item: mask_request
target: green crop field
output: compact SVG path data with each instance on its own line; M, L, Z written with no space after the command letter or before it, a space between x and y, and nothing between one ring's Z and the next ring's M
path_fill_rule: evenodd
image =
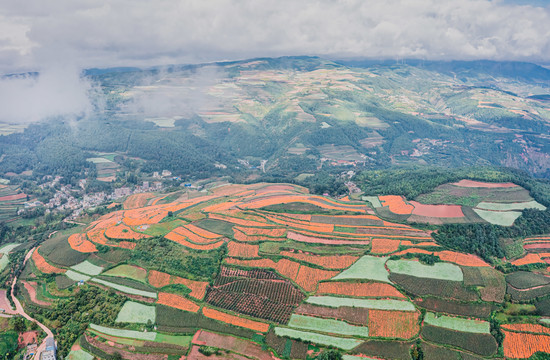
M8 257L9 252L21 244L17 243L9 243L11 244L6 244L1 247L0 250L0 254L2 254L0 260L0 272L8 265L9 261L9 255Z
M157 293L147 291L139 290L122 285L117 284L100 279L94 277L93 281L100 284L107 286L125 293L142 296L152 298L157 298Z
M513 225L514 222L522 213L518 211L493 211L477 209L473 208L474 212L478 215L484 220L494 225L509 226Z
M366 255L361 258L357 261L349 268L333 278L334 280L353 279L361 279L385 282L389 282L389 275L384 265L389 257L377 257Z
M131 301L124 302L124 304L117 317L116 322L139 323L147 324L149 320L153 323L155 323L156 317L156 310L155 306L151 306Z
M516 203L502 203L482 202L477 205L476 208L484 210L509 211L510 210L521 210L530 208L542 210L546 210L546 207L534 200L532 201Z
M389 299L387 300L365 299L348 298L328 296L311 296L305 301L308 303L335 308L344 306L353 307L357 307L373 309L388 310L415 311L415 308L413 304L407 301L393 300Z
M68 271L64 274L70 279L76 281L87 281L91 278L90 276L79 273L72 270L66 270Z
M94 324L90 324L89 326L91 329L106 335L125 338L141 340L150 341L155 341L157 334L154 332L142 332L138 331L130 330L119 329L106 327Z
M357 336L368 337L369 332L367 327L361 326L354 326L342 321L331 319L325 319L314 317L292 314L288 326L301 329L343 335Z
M359 345L361 341L353 339L345 338L340 338L331 336L308 332L285 328L277 327L275 329L275 334L279 336L284 336L295 339L299 339L303 341L310 341L317 344L323 345L332 346L345 350L350 350Z
M452 330L475 333L486 334L490 334L490 323L486 321L464 319L442 315L437 318L434 313L428 312L425 317L424 321L428 324L434 326L446 328Z
M72 269L81 273L82 273L93 276L98 275L103 271L103 268L95 265L90 262L86 260L76 265L70 267Z
M77 350L72 350L69 354L66 359L69 360L92 360L96 357L93 356L81 349Z
M103 275L121 277L128 278L143 282L147 282L147 272L145 269L138 267L124 264L116 267L105 272Z
M359 356L349 355L343 355L342 358L342 360L376 360L376 359L368 357Z
M387 260L387 266L390 272L424 278L455 281L463 281L463 274L461 268L454 264L437 262L433 265L425 265L417 261L403 260Z
M170 335L161 333L157 333L155 340L155 342L169 344L177 345L187 347L190 343L192 339L192 336Z

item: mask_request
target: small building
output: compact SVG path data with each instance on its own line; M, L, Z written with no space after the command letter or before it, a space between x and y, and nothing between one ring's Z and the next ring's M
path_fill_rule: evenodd
M46 349L40 355L40 360L56 360L56 345L54 339L55 338L49 337L46 340Z

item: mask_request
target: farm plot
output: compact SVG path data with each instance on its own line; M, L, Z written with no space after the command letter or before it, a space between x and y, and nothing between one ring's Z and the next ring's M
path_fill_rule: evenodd
M484 210L473 208L474 212L478 215L484 220L494 225L507 226L512 226L514 222L522 213L519 211L496 211Z
M288 239L293 240L299 242L315 244L338 245L366 245L370 244L370 240L359 240L347 238L347 239L340 238L333 236L329 238L324 238L319 234L311 233L288 231L287 236Z
M295 313L298 314L311 316L332 319L338 319L346 321L347 323L365 326L368 326L369 316L370 310L366 308L350 307L343 306L336 308L319 306L306 303L302 303L296 308Z
M534 334L513 332L503 330L504 336L503 347L504 355L508 358L530 358L534 353L539 352L550 353L550 336L544 335L538 335Z
M72 270L67 270L65 273L65 274L68 278L77 282L82 281L86 281L90 280L91 277L87 275L82 274Z
M517 271L506 276L506 282L516 289L527 289L531 288L550 284L550 278L543 275L525 271Z
M259 245L244 244L239 242L231 241L228 244L228 256L232 257L245 258L255 258L259 257L258 253L259 249Z
M316 344L324 345L329 346L333 346L345 350L350 350L361 344L361 341L353 339L345 338L340 338L321 334L302 331L287 328L275 327L275 335L282 336L297 339L304 341L310 341Z
M419 332L420 328L419 323L418 325L419 312L379 310L373 309L369 309L369 318L368 327L370 332L370 336L377 337L397 338L408 339L413 337Z
M402 274L392 273L390 276L390 280L401 287L408 292L417 296L433 295L439 297L457 300L474 302L479 300L479 295L474 290L464 287L462 282L454 281L442 280L427 278L421 278Z
M161 272L154 270L150 270L148 280L151 285L155 287L160 288L167 286L171 284L180 284L185 286L192 291L188 295L202 301L203 297L204 298L208 284L207 282L191 280Z
M386 264L391 273L395 273L424 278L454 281L463 281L463 274L461 268L456 265L447 263L436 263L433 265L425 265L417 261L401 260L388 260Z
M100 279L96 278L93 278L92 281L99 284L104 285L128 294L136 295L151 298L157 298L157 293L141 290L136 289L123 285L118 284Z
M401 298L405 298L405 296L399 292L396 288L389 284L383 283L377 283L371 282L365 283L343 282L321 282L318 287L317 294L330 294L346 296L361 297L386 298L390 297Z
M9 252L20 245L22 244L18 243L10 243L12 244L7 244L3 245L0 249L0 272L8 265L9 261Z
M78 251L82 253L89 253L96 252L97 250L96 246L91 242L88 240L85 234L73 234L69 236L68 241L69 244L72 249Z
M72 349L70 353L68 355L66 359L69 360L93 360L95 357L87 352L79 348L77 349Z
M306 301L307 303L335 308L344 306L353 307L358 307L371 309L388 310L415 311L415 308L413 304L407 301L403 301L390 299L381 300L369 299L365 299L347 298L327 296L311 296Z
M416 201L410 201L410 205L414 206L412 213L414 215L426 217L445 218L461 218L465 216L460 205L439 205L423 204Z
M116 319L117 323L121 322L126 323L139 323L146 324L150 321L151 323L155 323L156 317L156 310L155 306L150 306L135 302L131 301L126 301L123 306L118 315Z
M487 318L491 315L492 307L490 304L482 303L464 303L451 300L432 297L424 297L414 300L415 304L428 310L439 313L443 313L461 316L479 318Z
M389 283L389 274L385 268L385 264L389 257L377 257L366 255L362 257L350 267L333 278L333 280L359 279L385 282Z
M474 353L483 356L489 356L494 354L498 350L498 345L495 339L492 335L484 333L463 332L452 330L445 328L432 326L425 323L421 332L422 336L425 340L441 344L445 344L457 347Z
M98 275L103 271L103 267L97 266L86 260L83 262L78 264L71 267L74 270L81 273L93 276Z
M332 334L366 337L370 336L368 327L351 325L343 321L331 319L324 319L315 317L293 314L290 319L288 326L294 328L306 330L311 330L317 332L322 332Z
M197 304L179 295L161 292L158 296L158 300L157 303L163 305L172 307L181 310L196 313L201 308Z
M269 324L244 318L226 313L207 307L203 307L202 312L205 317L216 320L233 325L249 329L255 331L264 333L269 330Z
M410 351L415 342L393 341L373 339L363 342L351 351L352 354L359 354L363 359L363 355L372 356L375 358L407 360L411 359Z
M47 274L56 273L63 273L66 271L63 269L61 269L54 266L48 263L42 255L40 255L39 250L41 248L38 248L33 252L32 257L33 262L38 270L43 273Z
M481 202L475 207L482 210L501 211L519 210L530 209L536 209L544 211L547 208L533 199L532 201L515 203L503 203Z
M324 256L314 255L291 251L282 251L280 254L283 256L291 258L297 260L317 265L327 269L344 269L350 266L360 258L357 256L344 255Z
M429 312L425 314L424 322L433 326L440 327L463 332L469 332L483 334L490 334L490 324L486 321L465 319L447 316L445 315L437 316L433 313Z
M382 206L385 207L387 206L392 213L402 215L407 215L413 213L414 206L406 202L402 196L390 195L384 196L378 196L379 199Z
M123 264L109 270L102 275L110 276L128 278L136 280L142 282L146 282L147 278L147 270L140 267L129 265Z
M550 328L537 324L531 324L526 323L522 324L505 324L501 326L504 329L512 331L521 332L536 333L541 334L550 335Z
M193 338L193 343L198 344L204 344L204 345L229 351L245 355L253 359L266 360L272 360L272 355L267 351L261 349L263 347L253 342L227 335L220 334L203 330L199 330ZM188 359L193 359L195 358L189 355ZM245 359L245 357L240 357L239 355L238 359Z

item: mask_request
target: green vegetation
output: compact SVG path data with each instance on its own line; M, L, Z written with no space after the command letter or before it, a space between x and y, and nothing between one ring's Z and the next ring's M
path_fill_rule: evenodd
M417 261L401 260L388 260L386 264L390 272L414 276L416 277L437 279L442 280L459 281L463 281L463 274L461 268L456 265L448 263L439 262L432 265L425 265Z
M8 331L0 334L0 355L5 358L9 353L10 357L14 355L17 349L18 341L18 333L15 331Z
M8 265L9 261L9 255L8 257L9 252L20 245L22 245L18 243L14 243L10 244L7 244L3 245L0 249L0 273Z
M137 295L152 298L157 298L157 293L146 291L136 289L126 286L107 281L97 278L93 278L92 281L102 285L104 285L119 291L129 294Z
M121 277L128 278L143 282L147 282L147 272L145 269L129 265L124 264L108 270L102 275L108 276Z
M276 326L275 331L276 335L281 336L285 336L290 338L297 339L304 341L309 341L318 344L337 347L344 350L348 350L352 349L361 343L361 341L353 339L345 338L339 338L331 336L308 332L285 328L277 327Z
M104 334L107 335L118 337L134 339L149 341L155 341L157 334L154 332L145 332L130 330L119 329L102 326L91 323L89 326L91 329Z
M354 336L368 337L368 327L354 326L342 321L330 319L325 319L294 314L292 314L288 326L295 328L335 334Z
M442 315L437 316L433 313L429 312L424 316L424 321L428 324L434 326L441 327L453 330L465 332L480 333L490 334L490 323L485 321L464 319Z
M482 202L476 205L477 209L488 210L504 211L515 210L523 210L529 208L541 210L546 210L546 207L540 204L534 200L531 201L518 203L502 203Z
M91 277L87 275L84 275L75 271L71 270L67 270L65 274L68 278L72 280L77 282L80 281L88 281Z
M127 301L123 306L118 315L116 319L117 323L121 322L126 323L138 323L147 324L148 322L155 323L156 317L156 310L155 306L146 305L139 303L131 301Z
M388 257L376 257L365 255L358 260L350 267L333 278L333 280L356 279L361 279L385 282L389 282L388 273L384 266Z
M495 225L506 226L511 226L514 222L522 213L518 211L492 211L477 209L473 209L481 218L490 223Z
M415 308L413 304L407 301L393 300L378 300L364 299L348 298L328 296L312 296L305 300L308 303L335 308L344 306L353 307L357 307L373 309L388 310L415 311Z
M93 360L94 358L94 356L85 351L81 349L79 350L72 350L68 355L66 358L68 360Z
M86 261L83 262L73 266L70 268L81 273L93 276L98 275L103 271L103 268L95 265L86 260Z

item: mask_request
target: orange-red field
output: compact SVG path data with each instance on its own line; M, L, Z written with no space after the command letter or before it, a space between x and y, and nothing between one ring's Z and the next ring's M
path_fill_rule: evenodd
M394 286L384 283L364 283L342 282L320 282L317 291L318 294L332 294L345 296L362 297L385 298L389 298L393 297L398 298L405 298L405 296L398 291Z
M504 330L504 337L503 346L504 356L507 358L527 358L531 356L536 352L550 352L550 336L544 335L537 335L533 334L508 331Z
M197 304L181 296L174 294L159 292L157 303L163 305L173 307L182 310L190 312L196 312L201 308Z
M232 325L247 328L259 332L267 332L269 328L269 324L267 323L256 321L236 316L207 307L203 307L202 311L204 316L209 318L227 323Z
M69 235L68 241L71 248L77 251L84 253L89 253L96 252L97 250L96 246L91 242L87 239L85 234L74 234L70 236Z

